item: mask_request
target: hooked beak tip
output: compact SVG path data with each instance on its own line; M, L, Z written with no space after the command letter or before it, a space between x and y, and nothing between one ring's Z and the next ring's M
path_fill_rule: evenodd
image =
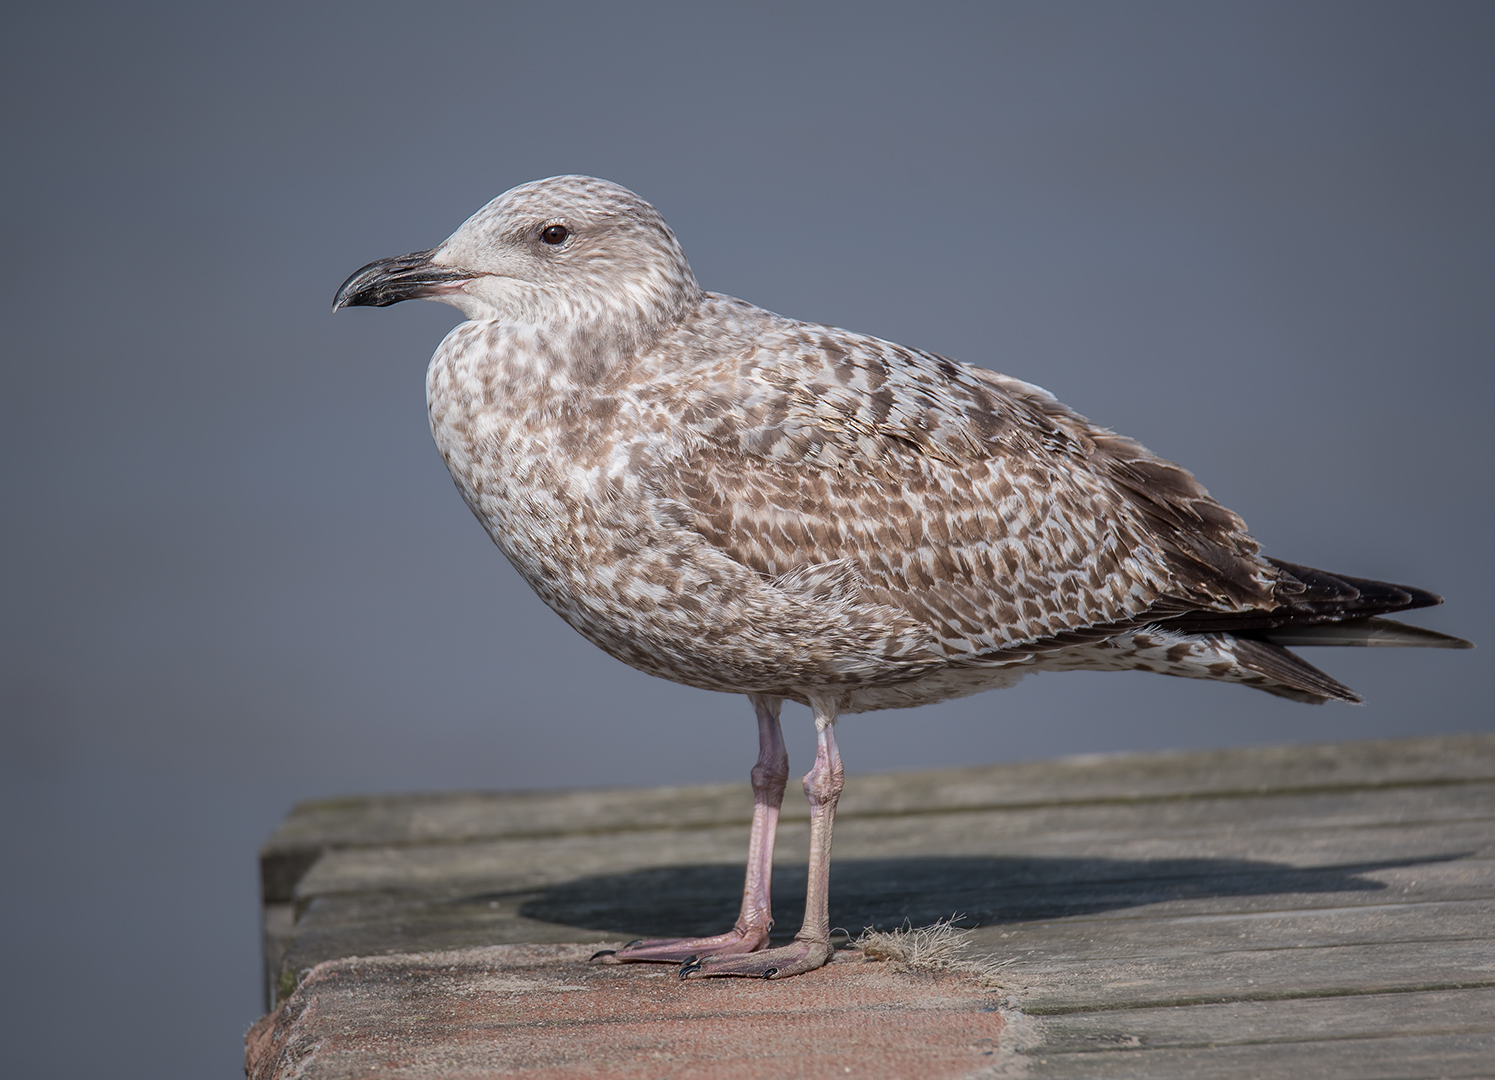
M474 277L472 272L437 265L432 260L433 250L427 250L389 259L378 260L359 269L344 282L334 297L333 311L355 306L388 306L408 299L434 297L450 292Z

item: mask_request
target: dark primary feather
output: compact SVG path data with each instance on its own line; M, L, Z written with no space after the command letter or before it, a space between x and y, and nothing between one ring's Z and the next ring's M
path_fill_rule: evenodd
M1412 587L1336 574L1276 559L1267 559L1280 572L1269 605L1261 609L1229 614L1207 611L1185 612L1172 620L1174 625L1200 631L1226 631L1238 633L1367 617L1441 604L1442 598L1430 592Z

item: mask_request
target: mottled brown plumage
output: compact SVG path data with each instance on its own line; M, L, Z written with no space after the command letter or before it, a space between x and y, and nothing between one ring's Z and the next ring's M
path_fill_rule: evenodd
M366 266L342 288L338 306L425 296L450 302L467 314L431 359L427 389L433 434L460 492L499 547L547 604L596 645L639 669L694 686L753 695L776 732L778 698L810 703L823 736L815 783L825 810L825 858L840 772L830 727L838 713L918 704L1009 685L1033 670L1142 670L1245 684L1303 701L1358 700L1355 694L1272 641L1290 630L1300 642L1336 623L1337 643L1462 644L1372 617L1439 601L1428 592L1326 574L1262 557L1240 518L1213 500L1187 471L1076 414L1034 385L875 338L793 320L699 288L673 235L655 210L629 191L590 177L560 177L525 185L495 199L437 249ZM725 960L707 974L763 973Z

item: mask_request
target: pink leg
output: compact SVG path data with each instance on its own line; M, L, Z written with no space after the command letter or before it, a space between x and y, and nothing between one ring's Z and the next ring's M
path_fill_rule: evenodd
M680 976L732 976L778 978L814 970L828 962L833 952L829 937L828 882L834 814L845 776L833 732L837 711L834 700L811 699L817 727L817 755L813 768L804 778L804 789L810 804L811 828L807 894L804 923L790 946L756 951L750 955L713 954L683 963Z
M608 964L645 961L679 963L707 955L748 953L765 948L772 925L770 893L773 852L777 825L788 772L788 761L779 719L781 699L753 695L752 699L758 719L760 754L751 776L754 795L754 809L742 903L738 920L730 932L706 938L636 940L618 951L604 950L591 957Z

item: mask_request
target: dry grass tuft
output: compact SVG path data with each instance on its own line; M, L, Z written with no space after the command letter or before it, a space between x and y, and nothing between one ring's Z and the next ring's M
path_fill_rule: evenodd
M891 962L897 971L913 971L960 972L975 975L990 986L1000 986L996 971L1014 961L997 961L990 958L968 959L962 955L971 947L969 936L973 931L954 925L961 916L953 915L926 927L913 928L906 924L897 930L882 932L868 928L852 943L868 960Z

